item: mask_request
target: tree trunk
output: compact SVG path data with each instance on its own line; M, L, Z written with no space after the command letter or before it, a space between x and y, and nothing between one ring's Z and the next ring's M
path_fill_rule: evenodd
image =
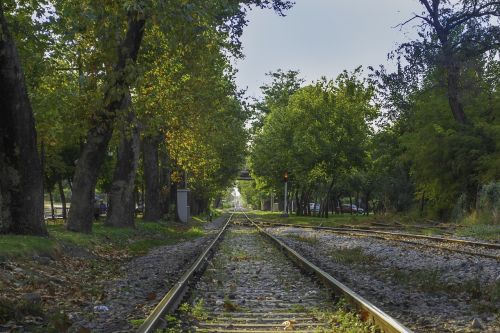
M145 20L139 17L137 13L129 12L127 33L118 50L118 60L112 72L108 77L108 82L104 97L106 104L103 111L96 112L92 128L88 131L87 140L76 166L74 178L72 197L72 204L67 225L68 230L90 233L92 229L93 217L93 206L95 187L100 167L103 163L112 134L116 116L125 106L130 83L127 79L126 68L130 62L135 63L143 36Z
M61 179L59 179L58 182L58 187L61 199L62 205L62 217L65 221L67 217L67 215L66 198L64 192L63 184Z
M139 156L139 147L140 143L139 130L136 124L135 114L130 110L127 117L127 123L132 125L131 133L127 133L127 128L122 128L121 140L118 148L117 161L111 186L111 190L109 194L109 208L106 223L108 225L118 227L135 227L134 219L135 217L135 198L134 194L136 173L137 171ZM130 95L128 97L129 104L131 104Z
M170 175L171 171L169 165L169 160L168 153L163 149L158 151L160 163L159 174L159 200L160 204L161 216L169 213L170 205L170 188L171 184Z
M51 189L49 192L48 190L50 204L51 208L51 218L54 219L55 219L55 213L53 197Z
M467 123L467 117L466 117L462 103L460 99L461 92L460 91L460 67L452 61L451 61L446 65L447 69L447 81L448 99L451 110L454 117L457 122L463 125Z
M349 209L350 208L349 210L351 215L353 215L353 213L352 208L353 210L352 203L352 197L350 193L349 195L349 201L350 205Z
M369 202L370 196L370 192L366 192L365 196L366 202L366 215L369 215L370 207Z
M420 204L420 216L422 217L424 212L425 198L425 191L422 191L421 199Z
M145 192L145 202L144 219L150 221L156 221L160 219L162 215L161 211L160 194L159 165L159 137L149 137L149 136L144 139L143 146L143 161Z
M37 149L36 134L34 118L27 91L18 51L8 28L3 9L3 2L0 2L0 111L1 118L0 127L0 233L10 232L20 234L47 235L44 219L43 177L41 164Z

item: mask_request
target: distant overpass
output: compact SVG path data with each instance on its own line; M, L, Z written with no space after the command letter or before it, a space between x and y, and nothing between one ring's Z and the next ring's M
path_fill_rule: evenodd
M244 169L242 170L241 170L238 176L237 180L242 180L249 181L253 180L253 179L250 174L250 171L245 169Z

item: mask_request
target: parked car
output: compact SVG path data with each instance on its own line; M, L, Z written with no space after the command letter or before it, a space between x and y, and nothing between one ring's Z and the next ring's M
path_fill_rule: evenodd
M344 212L351 213L351 212L360 214L364 213L364 209L358 207L354 204L350 205L351 204L342 204L342 212Z
M320 204L318 203L309 203L309 208L311 212L319 213L320 209Z

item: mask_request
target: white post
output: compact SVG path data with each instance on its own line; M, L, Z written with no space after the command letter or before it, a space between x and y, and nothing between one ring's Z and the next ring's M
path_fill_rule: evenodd
M178 215L180 220L185 223L189 221L190 213L190 208L188 205L188 196L189 190L185 189L178 189L177 192L177 205Z

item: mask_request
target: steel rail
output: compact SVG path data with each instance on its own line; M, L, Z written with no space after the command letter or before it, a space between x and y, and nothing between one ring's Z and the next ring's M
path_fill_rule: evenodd
M167 293L153 310L143 323L137 330L138 333L144 333L155 332L156 328L166 325L163 316L176 310L183 298L191 280L195 274L204 268L208 264L208 259L213 253L216 247L230 223L234 213L232 213L223 227L216 237L205 250L197 259L193 265L189 268L172 288Z
M351 304L355 306L360 314L362 319L366 321L372 322L378 326L384 333L412 333L413 331L406 327L374 305L356 293L305 258L296 251L291 248L282 241L268 233L257 224L249 218L247 214L243 212L248 221L257 228L259 232L274 243L288 256L295 262L304 269L315 274L318 278L324 282L326 286L332 289L337 293L345 297Z

